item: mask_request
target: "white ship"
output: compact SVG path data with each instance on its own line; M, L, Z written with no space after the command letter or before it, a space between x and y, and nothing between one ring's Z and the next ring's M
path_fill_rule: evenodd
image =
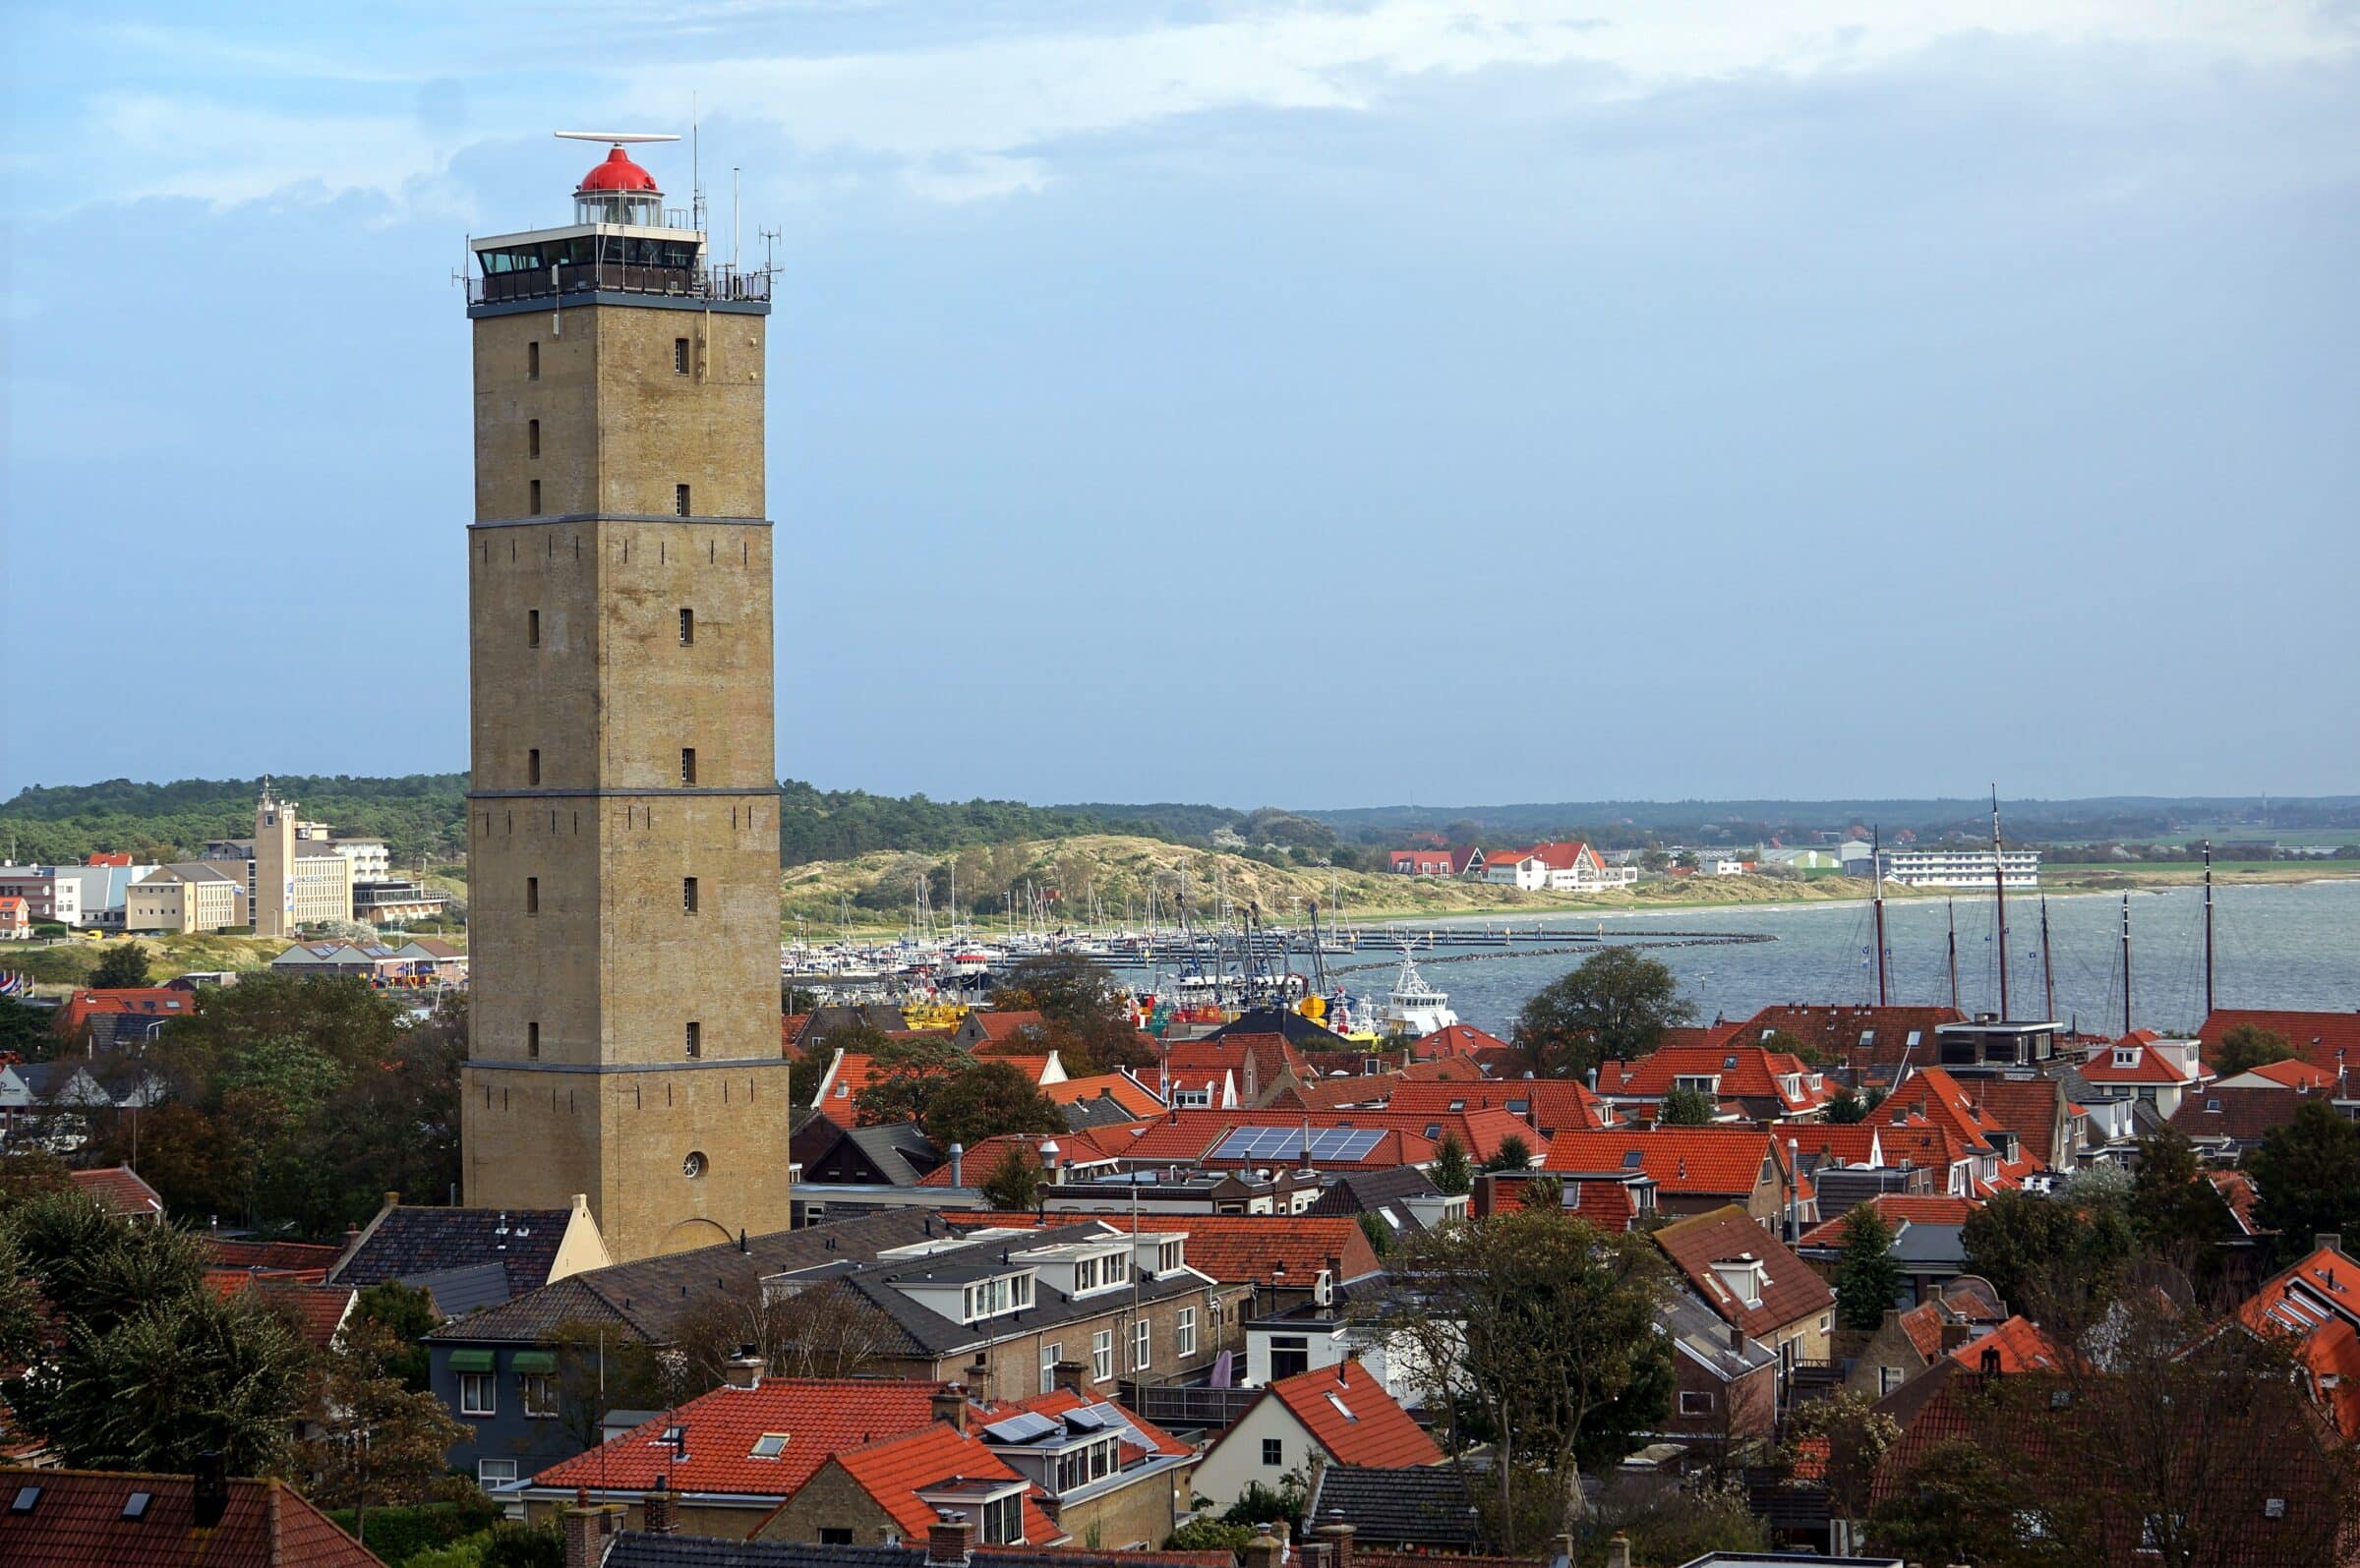
M1419 972L1408 950L1404 949L1402 968L1384 1005L1377 1012L1375 1021L1379 1034L1400 1033L1418 1038L1456 1024L1458 1017L1447 1006L1447 994L1431 986Z

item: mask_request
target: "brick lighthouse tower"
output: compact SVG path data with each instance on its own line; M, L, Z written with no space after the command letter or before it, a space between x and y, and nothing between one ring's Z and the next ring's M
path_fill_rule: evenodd
M619 1261L789 1227L789 1072L780 1050L778 853L773 733L772 526L765 516L764 364L768 280L713 264L696 221L665 199L623 144L676 138L593 136L614 145L575 190L571 224L476 240L467 315L473 323L476 504L468 539L472 703L470 822L471 1045L462 1084L465 1203L475 1207L559 1209L583 1192Z

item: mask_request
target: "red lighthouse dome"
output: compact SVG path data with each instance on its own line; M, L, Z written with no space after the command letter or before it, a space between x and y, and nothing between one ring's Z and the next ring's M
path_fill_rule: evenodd
M594 167L585 175L577 188L577 194L599 192L635 192L658 193L659 189L651 174L632 160L620 145L612 148L606 159Z

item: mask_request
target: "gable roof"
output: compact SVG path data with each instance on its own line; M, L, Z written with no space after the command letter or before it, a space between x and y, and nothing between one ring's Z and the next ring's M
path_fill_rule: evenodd
M922 1537L915 1543L836 1545L768 1540L737 1540L681 1535L658 1535L625 1531L612 1538L601 1568L925 1568L928 1551ZM977 1545L972 1548L972 1561L979 1568L1236 1568L1236 1555L1227 1551L1095 1551L1074 1546Z
M2163 1086L2185 1084L2194 1081L2196 1074L2184 1073L2154 1047L2153 1031L2141 1030L2111 1044L2093 1046L2080 1069L2086 1080L2098 1084L2154 1085Z
M1114 1102L1126 1113L1126 1119L1140 1119L1159 1115L1167 1108L1154 1092L1126 1073L1114 1072L1067 1079L1043 1086L1043 1091L1053 1103L1069 1107L1081 1101L1106 1100Z
M938 1423L922 1429L835 1454L833 1463L894 1520L905 1539L923 1540L937 1517L935 1508L917 1494L960 1480L1006 1483L1024 1480L973 1433L961 1433L947 1423ZM1021 1504L1025 1543L1041 1545L1068 1538L1038 1507L1038 1487L1028 1486Z
M326 1269L332 1267L341 1253L342 1249L332 1246L281 1241L262 1242L244 1239L206 1237L203 1241L215 1266L227 1268L297 1269Z
M164 1213L164 1207L159 1194L131 1169L119 1166L88 1170L72 1170L67 1174L78 1191L98 1201L117 1217L132 1219L156 1219Z
M1734 1042L1723 1045L1687 1046L1667 1045L1633 1062L1607 1061L1600 1067L1599 1089L1603 1095L1659 1099L1671 1093L1680 1077L1710 1077L1718 1080L1717 1098L1768 1099L1790 1115L1815 1108L1829 1097L1826 1087L1812 1084L1817 1073L1797 1056ZM1787 1079L1795 1080L1795 1092L1788 1092Z
M1749 1196L1763 1180L1772 1160L1771 1133L1759 1128L1720 1127L1680 1127L1561 1132L1551 1143L1544 1165L1550 1171L1603 1174L1637 1168L1654 1181L1663 1195Z
M1821 1277L1741 1208L1733 1204L1670 1224L1652 1234L1657 1245L1686 1277L1698 1296L1725 1321L1741 1328L1749 1336L1768 1338L1779 1328L1831 1307L1835 1297ZM1758 1260L1765 1275L1758 1302L1750 1305L1731 1292L1711 1265L1745 1257Z
M512 1297L547 1285L574 1212L568 1209L498 1210L487 1208L442 1208L393 1204L383 1210L330 1272L331 1282L362 1287L482 1263L501 1263Z
M1396 1087L1386 1108L1405 1115L1426 1116L1452 1110L1493 1109L1523 1117L1549 1136L1564 1132L1607 1127L1610 1112L1588 1088L1575 1079L1486 1079L1478 1081L1405 1081Z
M989 1042L1005 1042L1029 1031L1033 1033L1046 1032L1047 1021L1043 1014L1035 1010L1017 1010L1001 1011L978 1009L970 1012L966 1017L974 1026L974 1031Z
M50 1020L54 1029L67 1036L80 1035L91 1017L104 1015L122 1015L154 1018L167 1018L193 1016L197 1010L195 998L187 992L159 986L151 987L75 990Z
M1898 1231L1905 1226L1961 1226L1982 1204L1969 1197L1947 1194L1884 1193L1871 1194L1862 1204L1875 1208ZM1803 1234L1797 1243L1797 1247L1838 1247L1843 1243L1845 1224L1851 1215L1849 1210L1845 1215L1828 1220Z
M1963 1089L1958 1080L1941 1068L1918 1068L1904 1076L1871 1114L1871 1119L1894 1128L1908 1127L1915 1117L1942 1130L1971 1153L1996 1153L1986 1134L2006 1131Z
M1306 1213L1313 1216L1349 1215L1376 1211L1388 1205L1398 1205L1402 1199L1441 1195L1428 1173L1414 1165L1379 1170L1345 1171L1325 1189Z
M781 1498L793 1495L833 1454L936 1424L931 1400L947 1385L936 1381L887 1378L796 1378L765 1376L753 1388L726 1384L532 1477L534 1488L633 1491L650 1489L664 1477L676 1491ZM755 1444L766 1434L785 1434L787 1441L775 1458L754 1457ZM663 1436L670 1425L684 1428L684 1458Z
M1335 1365L1270 1382L1264 1395L1283 1405L1336 1463L1383 1467L1440 1464L1444 1456L1426 1431L1387 1394L1382 1382L1353 1359Z
M2315 1090L2328 1087L2336 1081L2334 1074L2297 1057L2259 1066L2219 1081L2222 1086L2257 1086L2270 1085L2300 1090Z
M2292 1123L2303 1107L2310 1102L2310 1095L2278 1087L2243 1087L2215 1084L2184 1097L2165 1125L2192 1139L2222 1137L2239 1144L2259 1143L2270 1132Z
M2230 1030L2244 1023L2285 1039L2300 1059L2331 1074L2348 1066L2355 1079L2360 1079L2360 1012L2329 1012L2278 1010L2217 1009L2208 1016L2196 1036L2203 1046L2215 1047Z
M1990 1331L1953 1349L1949 1359L1972 1372L1994 1368L2002 1373L2017 1374L2029 1371L2056 1371L2064 1369L2065 1358L2056 1345L2038 1326L2021 1315L2012 1316Z
M1815 1006L1798 1004L1763 1008L1749 1018L1720 1025L1725 1040L1758 1044L1773 1031L1789 1034L1819 1052L1855 1067L1913 1065L1934 1060L1935 1031L1941 1024L1963 1021L1967 1016L1949 1007L1885 1006Z
M141 1473L11 1468L0 1471L0 1487L11 1503L0 1507L0 1559L17 1568L185 1568L200 1561L207 1568L383 1568L379 1558L331 1523L326 1516L279 1481L229 1479L226 1510L217 1525L202 1529L196 1524L194 1477ZM148 1500L139 1519L126 1519L126 1504L143 1493ZM31 1502L22 1513L13 1506L15 1498L31 1493Z
M1304 1519L1317 1524L1336 1515L1355 1526L1355 1560L1362 1548L1392 1544L1472 1550L1481 1542L1480 1516L1469 1492L1467 1480L1456 1467L1416 1465L1395 1467L1323 1466L1316 1486L1307 1501Z

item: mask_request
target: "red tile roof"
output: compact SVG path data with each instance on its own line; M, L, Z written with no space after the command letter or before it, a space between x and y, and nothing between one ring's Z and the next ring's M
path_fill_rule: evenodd
M1719 1099L1740 1098L1773 1100L1788 1115L1801 1114L1824 1104L1830 1093L1823 1083L1813 1083L1818 1074L1793 1054L1766 1051L1757 1045L1733 1043L1725 1045L1664 1046L1634 1062L1608 1061L1600 1066L1599 1092L1605 1096L1658 1099L1671 1093L1680 1077L1717 1078Z
M1658 1246L1684 1274L1698 1297L1726 1321L1741 1328L1749 1336L1768 1338L1778 1329L1830 1309L1835 1297L1822 1278L1743 1209L1734 1204L1669 1224L1652 1234ZM1746 1257L1759 1260L1764 1276L1757 1301L1750 1305L1724 1282L1712 1265Z
M1266 1395L1283 1405L1336 1463L1368 1467L1396 1467L1439 1464L1444 1456L1426 1431L1387 1394L1380 1380L1355 1361L1348 1360L1335 1365L1273 1381L1267 1386Z
M1972 1198L1947 1194L1878 1193L1864 1200L1898 1230L1905 1225L1961 1225L1983 1204ZM1847 1214L1825 1222L1802 1235L1798 1244L1802 1247L1836 1247L1842 1244Z
M70 1037L81 1034L89 1016L104 1014L166 1017L193 1016L196 1010L193 994L164 987L75 990L51 1021L55 1030Z
M1240 1095L1258 1095L1277 1083L1289 1069L1301 1079L1316 1075L1297 1048L1279 1033L1241 1033L1171 1043L1162 1056L1175 1072L1227 1071L1233 1074Z
M1502 1110L1520 1117L1526 1116L1545 1132L1605 1128L1606 1109L1582 1083L1569 1079L1489 1079L1477 1082L1403 1083L1395 1091L1387 1109L1404 1115L1429 1116L1452 1110ZM1527 1107L1522 1112L1510 1109L1515 1104Z
M0 1560L15 1568L383 1568L380 1559L327 1520L326 1516L280 1481L235 1479L228 1482L227 1510L218 1524L203 1530L195 1524L193 1477L139 1473L9 1468L0 1471L0 1491L10 1502L0 1505ZM149 1498L142 1518L125 1519L126 1503L139 1492ZM23 1488L39 1489L29 1509L19 1513L12 1504Z
M1037 1033L1046 1030L1046 1018L1039 1011L1023 1010L1001 1011L978 1009L969 1013L968 1016L986 1040L995 1043L1008 1041L1028 1031Z
M1985 1108L1976 1102L1949 1073L1939 1068L1917 1069L1899 1081L1885 1100L1871 1114L1871 1119L1896 1128L1909 1127L1916 1118L1944 1131L1962 1147L1976 1154L1996 1152L1985 1134L2005 1131Z
M1929 1364L1941 1355L1941 1344L1944 1319L1940 1307L1930 1300L1899 1315L1898 1321L1906 1337L1921 1359Z
M1024 1479L972 1432L964 1434L944 1423L836 1454L833 1462L894 1520L906 1541L923 1542L937 1518L935 1507L918 1497L919 1490L932 1490L955 1479L1004 1483ZM1045 1544L1068 1538L1038 1507L1039 1488L1029 1486L1022 1506L1025 1543Z
M289 1270L332 1267L342 1253L341 1247L281 1241L262 1242L240 1239L220 1239L206 1238L205 1244L214 1265L219 1268Z
M2152 1031L2141 1031L2111 1044L2094 1046L2079 1070L2084 1077L2094 1083L2176 1085L2190 1083L2192 1079L2152 1045Z
M930 1400L946 1385L931 1381L896 1379L811 1379L765 1377L753 1388L725 1386L681 1405L668 1417L657 1417L598 1447L540 1472L532 1481L534 1487L645 1490L667 1476L675 1490L784 1498L797 1489L833 1455L884 1438L901 1435L935 1424ZM777 1458L752 1458L756 1442L766 1433L785 1433L790 1438ZM666 1426L677 1423L687 1427L687 1454L680 1459L663 1438Z
M94 1198L119 1217L131 1219L155 1219L163 1214L163 1206L159 1194L133 1171L125 1166L89 1170L75 1170L68 1173L76 1189L86 1195Z
M1266 1108L1275 1110L1334 1111L1363 1107L1376 1108L1386 1107L1401 1075L1387 1073L1322 1077L1306 1082L1290 1083L1270 1098Z
M2197 1033L2204 1046L2216 1047L2230 1030L2245 1023L2285 1039L2299 1058L2332 1074L2348 1066L2355 1080L2360 1080L2360 1011L2339 1013L2300 1011L2228 1009L2212 1011Z
M2021 1315L2013 1316L1988 1333L1968 1341L1951 1352L1951 1359L1970 1371L1981 1371L1994 1365L1988 1358L1996 1357L1996 1370L2012 1375L2036 1370L2054 1371L2065 1368L2064 1355L2040 1328Z
M2313 1398L2327 1411L2346 1439L2360 1438L2360 1263L2333 1248L2320 1247L2295 1264L2269 1279L2239 1310L2239 1318L2253 1331L2284 1341L2309 1374Z
M1064 1105L1101 1098L1111 1099L1136 1118L1156 1116L1166 1108L1153 1092L1127 1074L1119 1072L1073 1078L1042 1086L1044 1092L1055 1104Z
M2289 1058L2284 1060L2250 1069L2236 1076L2257 1076L2284 1087L2302 1090L2314 1090L2329 1086L2335 1081L2333 1074L2299 1058Z
M1753 1193L1771 1163L1771 1134L1764 1130L1731 1127L1682 1128L1563 1132L1551 1142L1545 1168L1563 1172L1607 1173L1630 1168L1629 1155L1638 1155L1636 1163L1666 1195L1744 1196Z
M1054 1133L999 1134L983 1139L961 1155L961 1176L969 1187L975 1187L987 1179L1012 1148L1029 1168L1041 1168L1039 1149L1044 1140L1057 1142L1060 1167L1070 1172L1081 1172L1081 1179L1110 1170L1117 1159L1127 1156L1138 1129L1155 1124L1122 1123ZM952 1186L952 1166L948 1159L919 1179L918 1186L947 1187Z
M1777 1146L1783 1151L1792 1140L1798 1154L1808 1160L1815 1155L1824 1161L1837 1161L1850 1166L1877 1165L1883 1160L1880 1134L1885 1131L1872 1121L1852 1124L1836 1124L1819 1122L1774 1123L1771 1128Z
M1446 1055L1412 1062L1397 1074L1405 1082L1463 1082L1483 1079L1486 1075L1482 1064L1469 1055Z
M1772 1032L1784 1032L1827 1056L1856 1066L1920 1064L1934 1059L1936 1029L1940 1024L1964 1020L1964 1015L1948 1007L1795 1006L1766 1007L1748 1019L1724 1025L1724 1040L1760 1044Z
M1416 1043L1420 1057L1466 1057L1481 1063L1497 1059L1500 1055L1513 1051L1508 1042L1480 1028L1463 1023L1455 1023L1419 1038Z

